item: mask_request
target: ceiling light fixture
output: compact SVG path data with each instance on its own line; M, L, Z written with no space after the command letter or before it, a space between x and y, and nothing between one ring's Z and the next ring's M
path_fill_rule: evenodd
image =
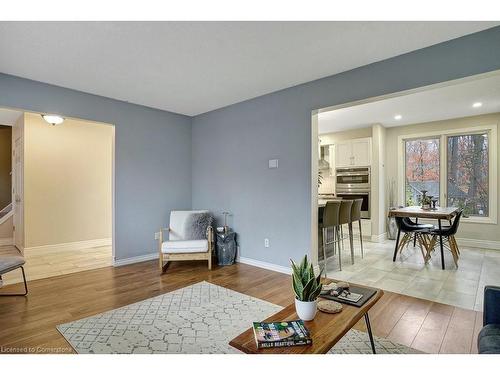
M64 118L58 115L49 114L45 114L41 116L46 122L54 126L57 125L61 124L64 120Z
M402 119L402 115L398 115L400 114L394 116L395 121L396 120L401 120Z
M476 102L472 104L473 108L478 108L482 106L482 102Z

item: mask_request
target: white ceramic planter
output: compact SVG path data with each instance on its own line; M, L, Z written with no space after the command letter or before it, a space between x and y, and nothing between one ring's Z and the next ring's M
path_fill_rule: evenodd
M295 305L297 314L299 318L305 321L308 321L313 320L316 314L317 310L317 300L313 301L300 301L296 299L295 300Z

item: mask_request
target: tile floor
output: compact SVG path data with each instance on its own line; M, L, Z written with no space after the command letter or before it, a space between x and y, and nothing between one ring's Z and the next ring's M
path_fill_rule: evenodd
M345 240L342 261L342 272L338 268L338 256L328 258L327 276L332 278L380 288L385 290L477 311L482 311L483 297L483 290L485 285L500 285L500 250L491 250L460 247L461 253L458 270L454 265L451 255L445 248L445 261L446 269L442 271L441 267L439 251L434 252L430 262L425 264L419 248L411 245L403 250L402 254L397 257L396 262L392 262L395 241L387 240L382 243L364 242L364 259L361 258L359 241L354 241L355 263L351 264L348 240Z
M28 281L67 274L87 270L100 268L112 265L112 251L111 246L104 246L77 250L66 249L50 250L27 250L24 255L26 262L25 267L26 276ZM22 281L22 274L20 269L2 275L3 285L14 284ZM18 250L12 246L0 246L0 255L19 255Z

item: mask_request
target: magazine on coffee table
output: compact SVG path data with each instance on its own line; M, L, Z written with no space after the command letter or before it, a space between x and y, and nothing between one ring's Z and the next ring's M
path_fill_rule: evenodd
M293 320L295 321L273 322L266 323L264 322L254 322L253 325L254 337L258 348L265 348L282 347L302 345L308 345L312 343L311 337L309 332L305 326L303 320Z

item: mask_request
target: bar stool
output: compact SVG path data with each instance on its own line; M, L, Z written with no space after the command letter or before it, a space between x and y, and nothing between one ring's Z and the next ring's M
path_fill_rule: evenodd
M333 244L334 248L334 254L335 254L337 246L340 246L339 241L340 238L339 233L339 214L341 205L341 201L328 201L323 211L322 241L323 255L325 274L326 278L327 260L327 255L326 250L327 246ZM341 271L341 252L339 247L338 255L339 257L339 268ZM329 241L328 234L329 228L333 231L331 241Z
M349 233L351 244L353 244L353 222L358 221L359 227L359 231L361 250L361 255L362 259L364 257L363 244L362 236L361 215L361 211L363 199L354 199L351 209L351 220L348 226L349 228Z
M339 214L339 219L342 249L343 249L343 227L344 223L349 225L351 221L351 211L354 200L342 200L341 202ZM352 264L354 264L354 252L353 247L352 236L350 236L350 240L351 260Z

